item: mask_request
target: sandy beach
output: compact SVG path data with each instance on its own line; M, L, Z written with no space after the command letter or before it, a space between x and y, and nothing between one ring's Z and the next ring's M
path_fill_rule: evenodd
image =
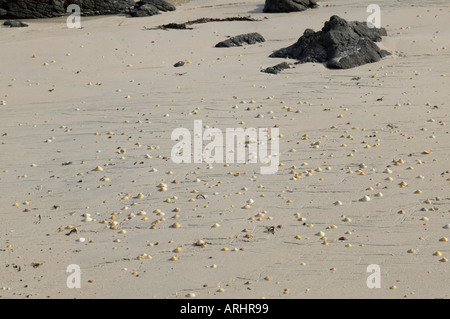
M119 15L81 18L82 29L67 29L66 17L27 21L29 28L0 28L0 283L0 298L296 298L450 298L450 228L450 132L450 5L448 1L377 1L381 9L381 25L388 33L377 45L393 54L378 62L344 70L332 70L319 63L303 63L274 76L260 70L291 59L269 58L273 51L294 44L308 27L319 31L333 14L350 21L366 21L368 1L333 0L319 3L319 8L299 12L270 14L261 12L265 1L196 0L177 2L177 10L142 19ZM261 163L174 163L171 154L176 141L170 137L175 128L185 128L193 133L195 120L202 120L203 129L252 128L279 128L279 164L275 174L260 174ZM193 24L191 30L157 30L158 25L180 23L201 18L239 17L251 17L257 21L236 21ZM215 44L237 34L259 32L267 42L231 48L216 48ZM81 270L81 288L68 288L69 265L78 265ZM378 266L380 288L368 287L369 265ZM186 62L182 67L173 67L179 61Z

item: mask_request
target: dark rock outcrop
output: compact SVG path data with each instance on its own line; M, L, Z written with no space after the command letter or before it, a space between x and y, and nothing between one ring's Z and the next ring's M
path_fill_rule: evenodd
M258 33L253 33L243 34L233 37L232 37L224 41L217 43L215 47L234 47L241 46L247 44L254 44L262 42L266 42L263 36Z
M290 12L303 11L309 8L315 8L318 6L316 0L266 0L265 5L263 11L265 13L286 13Z
M104 15L111 14L128 13L135 4L134 0L0 0L0 17L6 18L17 19L44 18L48 18L62 16L67 14L66 10L69 5L74 4L79 5L81 10L81 15Z
M263 72L271 74L277 74L281 72L282 70L287 69L293 68L292 64L290 64L286 62L282 62L274 66L263 69L263 70L260 71Z
M379 48L375 42L381 41L382 36L386 36L388 32L383 28L371 28L365 23L355 21L349 22L337 16L333 16L325 24L321 31L315 32L310 29L306 29L302 37L294 44L286 48L281 49L271 54L270 57L279 57L297 59L299 63L313 62L316 63L326 63L327 68L338 69L347 69L369 63L378 62L384 57L390 55L390 53Z
M68 5L75 4L80 6L81 11L81 15L85 16L100 15L116 14L123 13L128 13L129 11L136 3L132 0L65 0L66 6Z
M28 27L28 24L26 24L20 21L14 20L8 20L4 22L3 25L13 27Z
M64 1L50 0L0 0L0 8L4 10L2 12L4 17L15 19L38 18L43 18L56 17L65 14L65 6Z
M160 13L160 11L164 12L177 10L176 7L169 3L163 0L143 0L136 3L134 8L130 12L131 16L135 17L139 17L152 16Z

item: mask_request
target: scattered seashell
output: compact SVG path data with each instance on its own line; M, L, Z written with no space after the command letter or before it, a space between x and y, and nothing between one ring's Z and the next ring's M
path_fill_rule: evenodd
M206 245L206 242L203 240L199 240L195 243L197 247L198 246L202 246Z

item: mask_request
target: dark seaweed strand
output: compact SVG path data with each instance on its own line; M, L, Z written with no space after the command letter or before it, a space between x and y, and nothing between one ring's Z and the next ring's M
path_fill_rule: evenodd
M146 30L163 29L167 30L168 29L172 29L189 30L194 29L187 26L189 25L198 24L200 24L212 22L220 22L241 21L262 21L260 20L249 17L228 17L226 18L201 18L183 23L180 24L176 23L172 23L161 25L157 27L153 28L145 28Z

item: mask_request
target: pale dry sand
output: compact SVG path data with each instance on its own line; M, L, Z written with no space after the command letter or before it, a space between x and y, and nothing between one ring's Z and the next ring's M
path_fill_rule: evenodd
M318 64L304 64L274 76L259 71L284 60L267 58L272 51L294 43L307 27L319 29L334 13L348 20L366 21L366 7L373 1L338 1L322 2L320 9L288 14L261 14L263 1L247 0L229 4L225 1L195 0L178 7L177 11L146 18L131 19L121 16L83 18L81 30L67 29L64 18L29 22L30 28L0 29L0 100L4 101L0 108L0 298L185 298L190 292L201 298L448 298L450 294L449 262L440 261L450 257L450 243L439 240L450 235L443 226L450 223L449 204L449 89L450 7L447 1L434 1L426 6L420 1L379 1L382 11L382 22L389 34L380 45L394 54L380 62L348 70L329 70ZM281 166L275 175L260 175L260 164L212 164L174 164L169 158L174 141L170 139L172 130L179 126L192 130L195 118L221 129L241 127L270 128L277 124L283 136L280 140ZM142 28L206 17L219 18L239 15L260 18L261 22L231 22L194 25L195 30L146 31ZM213 48L228 36L258 31L268 42L239 48ZM67 266L74 263L81 267L81 289L66 288ZM381 271L381 289L369 289L366 284L369 264L379 264ZM69 224L81 231L67 236ZM172 67L179 60L191 62L180 68ZM204 248L194 245L200 239L208 242ZM83 222L83 214L90 214L94 221ZM248 210L242 208L250 198L254 202ZM164 193L157 186L162 182L168 185ZM137 214L145 210L147 221ZM275 225L274 235L265 229ZM137 258L144 253L153 258ZM367 194L369 202L359 201ZM116 229L107 228L117 221ZM170 227L177 221L181 227Z

